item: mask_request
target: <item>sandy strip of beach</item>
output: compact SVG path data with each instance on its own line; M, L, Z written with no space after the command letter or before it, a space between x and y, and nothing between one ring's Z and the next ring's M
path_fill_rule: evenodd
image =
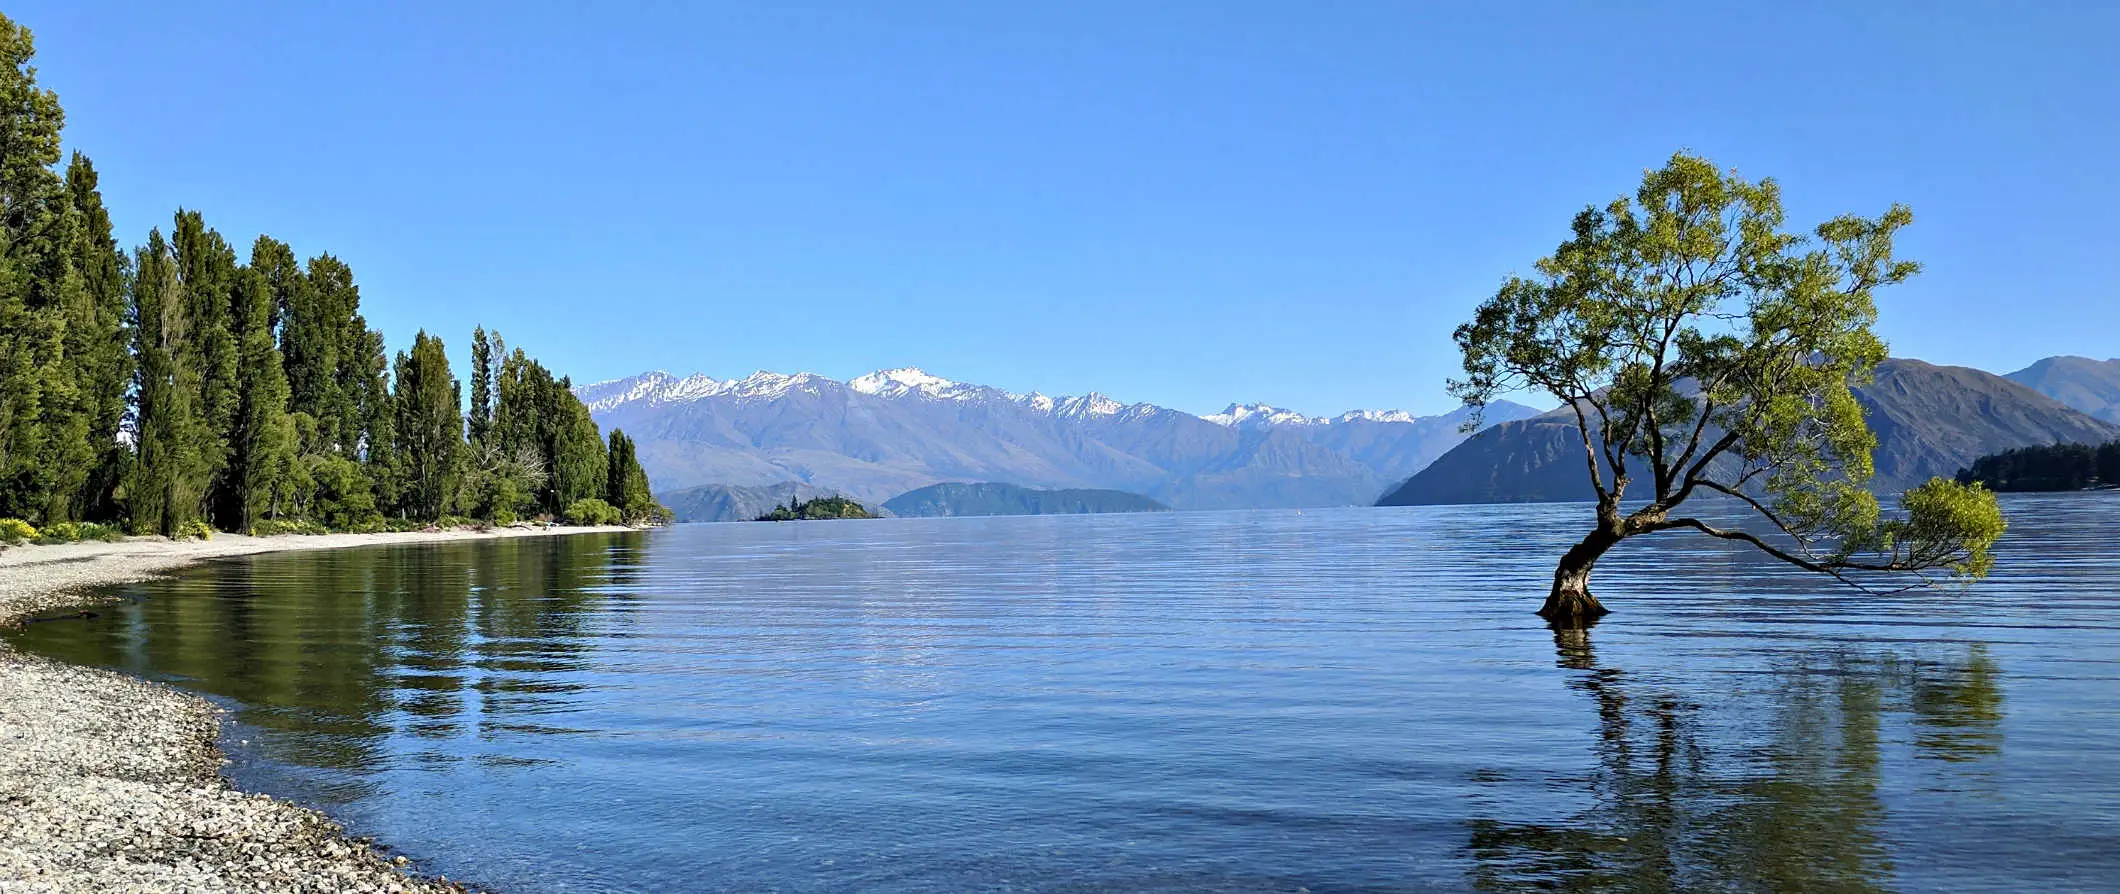
M396 862L315 811L234 788L218 774L225 758L214 745L220 720L213 705L198 697L101 669L81 668L22 654L0 644L0 892L219 891L410 892L462 890L455 884L410 875ZM215 536L212 540L171 542L154 538L0 549L0 626L91 603L90 588L143 580L196 561L257 553L505 537L610 532L625 528L555 527L276 537Z

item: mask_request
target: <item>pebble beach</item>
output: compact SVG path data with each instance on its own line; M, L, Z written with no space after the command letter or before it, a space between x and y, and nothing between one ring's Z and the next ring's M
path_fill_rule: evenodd
M105 670L77 667L29 656L0 644L0 892L434 892L467 890L445 879L414 876L405 859L354 837L316 810L233 788L219 773L225 758L215 746L220 720L216 707L193 695ZM485 538L621 531L625 528L561 527L268 537L220 535L206 542L139 539L0 549L0 627L71 611L93 610L94 588L146 579L198 561L259 553Z

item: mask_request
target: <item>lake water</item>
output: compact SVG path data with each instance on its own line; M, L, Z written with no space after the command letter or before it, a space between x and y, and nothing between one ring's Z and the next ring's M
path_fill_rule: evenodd
M2009 498L2013 526L1992 579L1969 590L1866 596L1714 542L1672 534L1626 543L1599 568L1598 593L1616 613L1587 633L1554 633L1534 616L1554 559L1588 522L1586 506L1501 506L699 525L660 531L254 557L124 589L129 599L92 620L33 624L13 639L26 650L170 681L230 707L230 774L242 785L309 803L409 854L423 870L517 891L758 890L2115 890L2120 875L2120 494Z

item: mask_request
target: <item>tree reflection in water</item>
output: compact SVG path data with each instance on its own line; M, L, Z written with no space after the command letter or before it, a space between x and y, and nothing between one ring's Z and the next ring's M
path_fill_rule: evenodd
M1880 796L1881 726L1894 714L1909 717L1916 757L1966 763L2000 753L2002 698L1998 669L1979 643L1949 661L1915 660L1892 652L1816 655L1772 668L1758 704L1740 730L1710 730L1702 707L1650 681L1598 663L1588 629L1555 629L1558 666L1580 673L1567 685L1589 697L1597 712L1594 771L1586 778L1555 780L1554 785L1588 797L1594 806L1560 823L1523 823L1485 817L1469 821L1472 882L1479 890L1605 891L1780 890L1882 891L1889 888L1893 871Z

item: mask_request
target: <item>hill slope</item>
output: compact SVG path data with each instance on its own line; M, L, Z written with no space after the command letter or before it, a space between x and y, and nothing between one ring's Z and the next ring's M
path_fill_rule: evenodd
M1168 511L1169 507L1143 496L1114 490L1090 489L1039 490L1001 483L941 483L910 491L882 504L892 515L913 517L1114 513Z
M2008 374L2007 378L2031 388L2066 405L2104 421L2120 424L2120 358L2101 361L2075 356L2057 356L2041 360L2024 369Z
M1295 507L1367 504L1393 481L1402 480L1462 440L1462 412L1425 418L1395 411L1358 411L1331 418L1309 417L1262 405L1236 406L1207 418L1149 404L1122 404L1100 394L1058 398L953 382L911 368L878 372L843 383L816 375L759 373L735 381L654 373L577 388L604 429L623 428L634 440L654 487L676 509L675 492L707 484L749 489L794 481L872 504L926 485L949 481L1003 481L1027 487L1110 489L1145 495L1179 508ZM1532 415L1535 411L1516 405L1490 407L1491 422Z
M2016 382L1978 370L1894 358L1879 365L1874 382L1856 390L1877 440L1873 488L1883 493L1896 492L1935 476L1950 477L1980 456L2015 447L2073 441L2099 442L2120 436L2120 426L2094 419ZM1380 505L1589 500L1594 497L1585 472L1581 442L1572 412L1562 408L1531 419L1508 423L1485 430L1449 452L1379 500Z

